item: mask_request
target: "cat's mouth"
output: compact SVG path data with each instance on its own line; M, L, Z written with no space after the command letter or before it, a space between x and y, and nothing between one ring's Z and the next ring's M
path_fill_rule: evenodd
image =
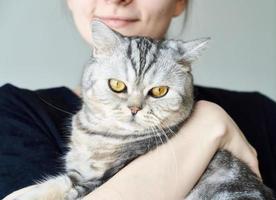
M142 128L144 128L143 124L139 123L139 121L136 116L130 116L129 121L128 119L128 123L132 126Z
M136 122L136 120L135 116L131 116L130 118L130 122Z
M140 122L139 124L135 116L131 116L129 120L129 122L132 126L139 127L141 126Z

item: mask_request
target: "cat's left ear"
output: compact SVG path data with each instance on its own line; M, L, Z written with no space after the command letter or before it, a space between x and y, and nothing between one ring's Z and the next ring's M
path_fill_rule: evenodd
M105 24L99 20L93 20L91 24L92 35L92 39L93 55L95 57L108 56L112 54L115 48L119 45L122 40L122 36L118 33L113 30Z
M205 37L207 38L202 38L190 41L173 40L169 40L166 42L165 43L166 48L172 49L173 50L172 52L173 56L179 64L182 64L185 71L191 71L191 64L200 56L202 52L207 46L207 44L210 39L209 37Z

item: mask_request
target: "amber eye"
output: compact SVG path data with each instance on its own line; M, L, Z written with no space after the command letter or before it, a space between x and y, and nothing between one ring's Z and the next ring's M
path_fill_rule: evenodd
M165 86L158 86L160 87L155 87L150 90L149 93L150 95L156 98L159 98L165 96L169 90L169 87Z
M113 79L109 79L108 82L108 84L111 90L117 93L120 93L125 91L126 90L126 86L125 83L119 80Z

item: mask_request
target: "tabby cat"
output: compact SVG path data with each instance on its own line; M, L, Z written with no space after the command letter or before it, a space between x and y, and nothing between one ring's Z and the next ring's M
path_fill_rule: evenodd
M172 40L164 40L158 41L143 37L125 37L114 31L104 24L98 21L92 21L93 55L83 74L82 85L83 106L72 118L72 129L68 152L65 158L66 173L37 184L35 188L17 199L22 200L71 200L80 199L102 184L135 158L150 151L175 134L191 113L193 108L193 79L191 73L191 64L199 55L206 45L208 38L194 40L187 42ZM271 190L262 184L253 172L243 163L226 151L218 151L209 165L206 171L190 194L186 198L187 200L250 199L273 199Z

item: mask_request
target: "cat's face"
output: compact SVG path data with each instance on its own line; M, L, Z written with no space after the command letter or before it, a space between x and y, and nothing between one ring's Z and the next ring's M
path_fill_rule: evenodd
M165 128L175 125L187 118L191 111L193 104L193 89L192 76L190 72L190 67L191 55L186 55L186 60L183 59L185 53L183 48L180 48L182 44L176 41L167 41L159 42L140 37L135 38L123 37L113 32L103 24L99 22L94 22L93 29L95 33L93 36L94 42L94 55L84 74L83 81L83 93L84 101L93 113L97 113L98 118L102 118L102 122L106 123L106 126L121 129L137 131L148 129L154 126ZM194 41L198 46L200 41ZM190 46L186 45L187 49Z

